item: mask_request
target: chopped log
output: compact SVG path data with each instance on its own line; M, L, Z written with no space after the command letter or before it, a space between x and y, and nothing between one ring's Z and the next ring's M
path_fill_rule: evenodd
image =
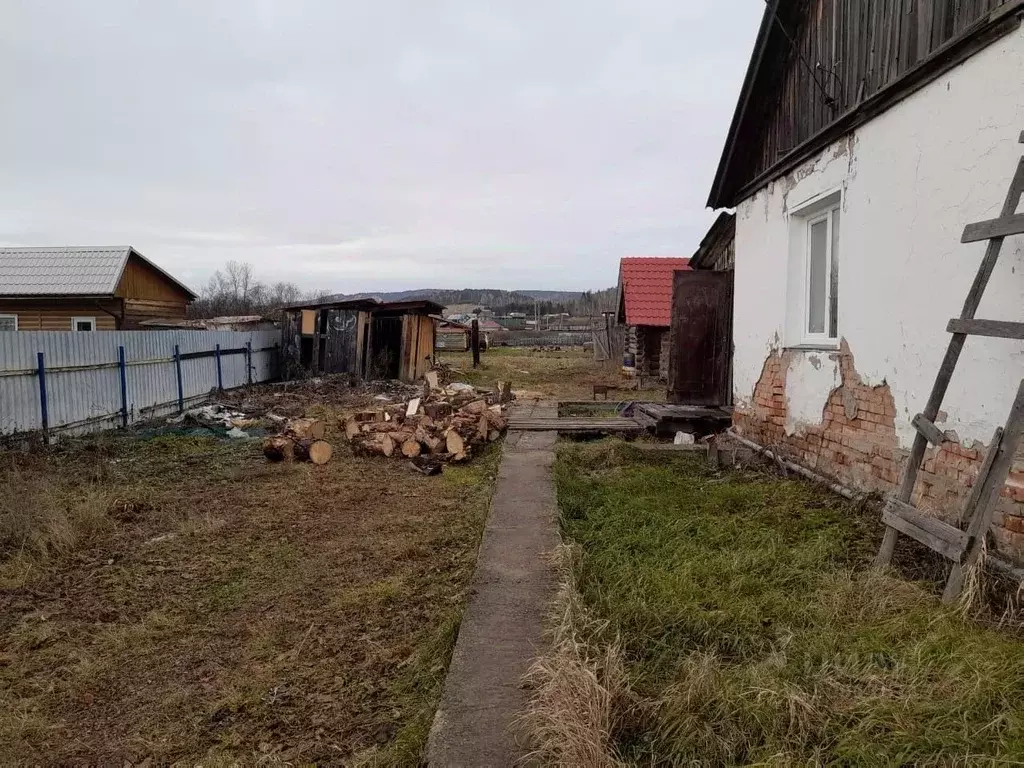
M419 423L422 427L427 428L432 428L434 425L434 420L429 416L425 415L420 418Z
M440 388L440 381L438 373L435 371L428 371L425 375L426 382L432 391Z
M344 423L346 437L350 441L357 435L360 433L360 423L353 417L348 418Z
M428 403L424 405L424 411L426 415L435 421L442 419L450 415L453 410L451 403L443 401Z
M448 430L445 436L446 448L449 453L457 455L465 453L465 442L457 430L453 427Z
M481 441L487 440L490 426L487 415L485 414L480 417L477 430L477 435Z
M491 429L488 435L488 442L494 442L501 437L501 432L496 429Z
M411 438L404 441L401 445L402 454L408 458L413 458L420 455L422 451L420 444L417 440Z
M407 405L405 413L407 419L416 415L420 407L421 402L421 398L417 397L410 400Z
M353 442L353 452L360 455L382 455L388 457L393 455L395 448L395 444L393 440L389 435L377 432L371 432L360 435L358 439Z
M377 408L376 410L362 411L355 413L352 417L358 422L369 422L384 421L384 412Z
M294 444L291 439L283 436L273 436L267 438L264 442L263 449L264 456L269 460L275 462L286 461L290 461L294 459Z
M452 458L452 461L457 462L465 461L468 457L468 452L464 451L455 454Z
M508 381L503 384L502 389L500 402L504 404L504 403L508 403L513 400L512 389L512 381Z
M485 399L477 399L468 403L460 409L465 412L471 414L480 414L487 410L488 406Z
M303 418L299 419L292 419L287 423L284 431L287 435L292 436L296 439L322 440L325 434L325 423L319 419L309 418Z
M333 451L332 446L328 442L321 440L299 440L294 442L294 450L296 459L303 461L308 461L317 465L322 465L327 463L331 458Z

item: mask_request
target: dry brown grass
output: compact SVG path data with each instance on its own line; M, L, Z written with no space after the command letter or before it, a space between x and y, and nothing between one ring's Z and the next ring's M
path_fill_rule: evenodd
M454 640L496 469L497 451L427 479L398 462L353 457L332 429L336 459L326 466L266 464L257 441L224 441L209 437L128 435L76 443L40 454L0 456L0 537L0 753L5 764L171 764L332 764L413 765L419 762Z
M665 385L645 380L645 390L635 390L636 381L623 376L619 366L613 363L599 363L594 360L593 353L577 349L536 351L529 349L495 347L482 354L481 367L474 371L470 353L439 351L439 358L461 370L460 378L480 386L491 386L499 382L512 381L515 389L523 399L560 400L592 400L594 384L618 387L608 395L611 401L641 400L650 401L665 401Z
M606 628L594 619L577 590L572 562L579 552L572 546L562 546L557 554L561 579L549 618L550 645L545 654L534 662L524 682L533 690L528 708L520 722L532 741L533 749L523 763L538 761L545 765L573 768L577 766L610 767L619 765L613 755L613 744L617 725L624 712L629 711L631 698L617 643L610 643L598 650L592 640Z

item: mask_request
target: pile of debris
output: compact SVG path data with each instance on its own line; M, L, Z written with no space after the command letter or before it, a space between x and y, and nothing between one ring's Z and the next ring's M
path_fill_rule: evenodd
M311 418L303 418L286 421L280 434L265 439L263 446L263 453L270 461L304 461L319 465L326 464L331 458L333 451L331 444L324 440L326 426L323 421Z
M429 371L421 395L402 403L358 412L342 420L342 427L356 454L404 457L412 460L415 467L426 474L436 474L444 461L462 462L470 457L474 447L498 440L507 428L508 422L504 411L513 398L510 382L494 390L480 389L461 383L442 385L437 371Z

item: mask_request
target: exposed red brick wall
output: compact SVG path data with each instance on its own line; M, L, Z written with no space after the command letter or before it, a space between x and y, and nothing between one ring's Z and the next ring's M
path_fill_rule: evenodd
M766 359L749 407L734 409L734 425L738 433L768 448L776 449L794 462L856 489L889 493L898 484L908 452L898 446L895 427L896 408L888 385L871 386L864 383L855 368L853 356L844 341L841 350L831 355L840 363L841 385L831 392L823 411L821 424L801 427L792 435L786 435L786 374L794 351L775 352ZM974 482L988 446L964 445L950 439L939 448L929 448L914 494L914 505L948 521L954 521ZM1018 558L1024 555L1024 453L1018 455L998 507L992 532L999 549Z

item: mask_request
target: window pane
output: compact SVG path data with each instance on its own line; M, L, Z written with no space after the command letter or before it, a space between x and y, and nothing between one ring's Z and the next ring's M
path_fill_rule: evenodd
M16 331L16 318L12 316L4 316L0 318L0 331Z
M828 241L828 223L826 219L810 225L810 233L808 311L808 332L814 334L821 334L825 333L827 251Z
M838 208L832 212L832 228L830 272L829 328L829 337L834 339L838 338L838 308L839 286L839 250L840 212Z

